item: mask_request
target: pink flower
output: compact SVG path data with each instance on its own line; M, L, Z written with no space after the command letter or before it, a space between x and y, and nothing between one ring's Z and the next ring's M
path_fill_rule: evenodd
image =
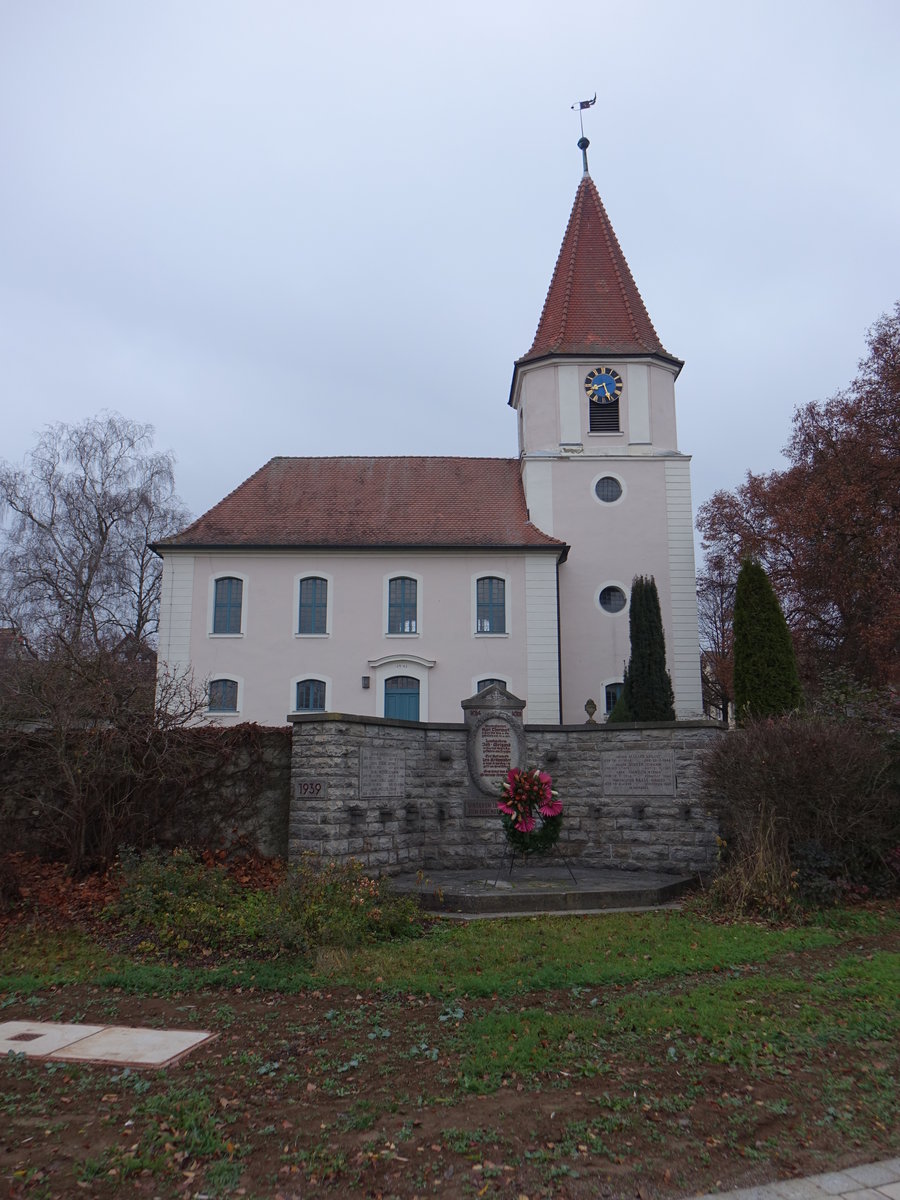
M516 816L516 811L512 806L512 805L505 801L500 801L498 804L498 810L511 816Z
M548 818L559 815L563 809L562 803L557 797L553 797L552 792L550 797L542 801L539 807L539 811L543 817Z
M515 827L519 832L526 833L531 832L535 827L536 822L533 816L529 814L525 815L521 815Z

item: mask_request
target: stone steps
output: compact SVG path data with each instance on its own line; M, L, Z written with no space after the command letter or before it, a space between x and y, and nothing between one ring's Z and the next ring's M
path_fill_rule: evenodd
M572 863L573 879L564 863L554 860L551 865L515 865L510 873L507 861L491 869L457 870L440 869L419 874L404 874L392 877L391 882L396 893L417 896L422 909L447 915L531 915L543 913L569 913L652 908L670 905L696 882L695 877L636 870L632 871L582 867Z

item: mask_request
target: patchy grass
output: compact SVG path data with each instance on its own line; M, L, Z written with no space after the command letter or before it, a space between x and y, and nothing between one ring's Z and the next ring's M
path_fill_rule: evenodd
M820 924L798 927L773 928L749 923L722 926L690 914L665 912L641 914L609 914L599 917L563 917L471 922L462 926L438 925L427 938L410 945L387 944L363 948L350 961L329 973L330 981L351 986L367 985L433 995L465 993L471 996L504 996L536 990L618 984L653 980L762 962L787 951L835 945L843 935L839 927Z

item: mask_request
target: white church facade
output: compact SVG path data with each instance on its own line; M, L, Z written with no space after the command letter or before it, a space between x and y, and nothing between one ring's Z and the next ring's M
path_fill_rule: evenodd
M281 725L291 713L327 711L417 721L460 722L460 701L495 681L526 701L525 720L532 724L584 723L586 702L593 699L603 720L615 700L629 653L628 596L634 575L654 575L658 587L678 718L702 716L690 489L689 460L677 447L674 384L682 365L659 341L593 182L585 171L578 190L532 347L514 366L509 402L518 416L518 455L513 458L397 457L276 457L188 528L155 547L164 560L159 649L160 670L189 672L207 691L210 720Z

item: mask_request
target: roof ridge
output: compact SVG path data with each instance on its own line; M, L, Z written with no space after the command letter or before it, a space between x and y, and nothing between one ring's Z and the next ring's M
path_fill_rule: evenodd
M607 214L598 190L591 177L586 175L589 185L588 190L598 207L601 218L601 230L611 253L612 265L619 285L621 296L630 320L635 339L642 345L650 349L640 332L617 259L620 256L631 279L631 283L641 300L640 292L632 275L620 243ZM655 334L655 328L645 306L645 314Z
M519 462L518 456L504 455L453 455L431 454L411 454L407 455L275 455L253 475L256 475L271 463L278 462L314 461L319 462L350 461L394 461L431 460L473 462L491 461L508 462ZM254 477L250 475L245 483Z
M576 201L573 207L573 213L574 225L571 250L566 278L566 285L563 302L562 312L558 336L556 342L557 346L563 342L568 322L568 314L575 274L578 247L581 233L582 206L578 204L578 199L576 194Z
M578 194L576 191L576 197L570 213L557 256L556 262L545 297L538 323L537 329L539 333L549 306L555 283L559 271L563 253L568 239L570 230L577 218L577 207ZM558 335L556 341L560 342L562 338L562 323L560 323ZM574 253L571 261L574 265ZM539 336L536 332L534 341Z

